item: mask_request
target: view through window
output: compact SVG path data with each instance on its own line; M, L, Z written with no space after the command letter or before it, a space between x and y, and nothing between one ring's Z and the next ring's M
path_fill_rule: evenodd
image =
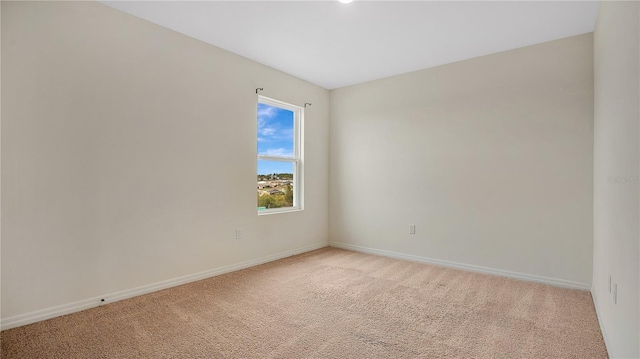
M257 130L257 201L258 213L263 213L283 211L295 209L301 209L300 196L301 162L300 133L302 108L275 100L260 96L258 101Z

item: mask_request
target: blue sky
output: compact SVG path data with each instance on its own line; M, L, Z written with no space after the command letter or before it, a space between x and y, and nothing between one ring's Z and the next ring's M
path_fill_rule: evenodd
M294 145L293 143L294 127L294 113L288 110L259 103L258 106L258 154L272 156L289 157L293 156ZM258 174L283 173L292 173L292 166L290 162L262 161L258 161Z
M284 162L268 161L258 160L258 169L257 173L260 174L285 173L293 173L293 164L290 162Z

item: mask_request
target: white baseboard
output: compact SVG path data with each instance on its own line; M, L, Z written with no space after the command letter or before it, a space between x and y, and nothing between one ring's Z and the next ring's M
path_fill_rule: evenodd
M118 292L108 294L83 300L10 317L1 320L0 330L4 330L29 324L95 307L168 288L204 279L231 272L262 264L295 255L329 246L326 242L322 242L256 259L225 266L206 271L179 277Z
M588 290L592 287L589 284L547 277L533 275L479 266L418 256L383 250L338 242L330 242L329 245L333 247L356 251L366 253L401 259L435 265L475 272L488 274L506 277L556 286L561 287L575 289Z
M602 334L605 345L607 352L609 358L614 358L614 357L611 352L610 348L611 348L605 328L601 319L601 318L597 297L594 289L592 286L591 291L591 293L594 304L595 309L601 333Z

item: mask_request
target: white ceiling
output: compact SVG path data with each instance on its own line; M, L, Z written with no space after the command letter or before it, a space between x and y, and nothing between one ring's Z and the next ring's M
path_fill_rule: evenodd
M101 1L110 6L277 69L328 89L332 89L493 53L594 31L599 3L595 1L475 1L468 2L450 1L372 1L356 0L348 5L330 1Z

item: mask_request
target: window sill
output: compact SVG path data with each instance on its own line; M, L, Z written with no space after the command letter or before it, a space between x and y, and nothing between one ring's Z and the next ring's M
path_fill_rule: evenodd
M260 210L257 212L258 216L268 215L285 213L294 212L299 212L303 210L302 208L298 207L287 207L289 208L282 209L278 209Z

